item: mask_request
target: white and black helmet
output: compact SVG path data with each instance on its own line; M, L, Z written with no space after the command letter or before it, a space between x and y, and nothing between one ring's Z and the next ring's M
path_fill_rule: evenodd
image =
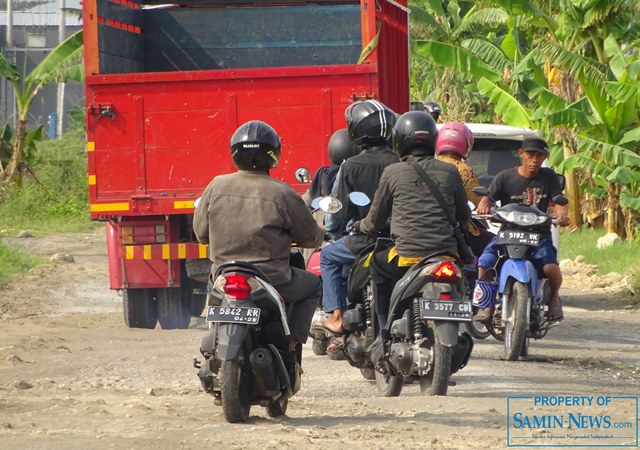
M386 145L391 135L392 129L396 122L397 118L396 114L390 109L382 103L376 100L366 100L364 101L358 101L348 106L345 112L345 117L348 127L349 136L353 144Z

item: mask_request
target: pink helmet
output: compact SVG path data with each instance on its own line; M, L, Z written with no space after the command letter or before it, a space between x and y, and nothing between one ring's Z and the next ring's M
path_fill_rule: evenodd
M471 151L474 141L473 135L469 128L462 122L448 122L440 129L436 143L436 154L449 153L453 153L458 155L463 158L467 158Z

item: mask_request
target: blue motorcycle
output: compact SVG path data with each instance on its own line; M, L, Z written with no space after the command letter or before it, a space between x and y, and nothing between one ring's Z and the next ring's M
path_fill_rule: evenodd
M558 323L547 319L546 314L550 290L546 278L538 272L531 261L532 252L539 244L541 232L549 227L553 220L552 216L541 211L537 207L517 204L510 204L500 207L493 207L487 218L502 225L497 236L497 243L503 246L505 252L501 256L496 280L477 280L473 297L474 306L496 308L491 322L486 324L488 330L496 339L504 341L505 358L510 361L517 360L520 356L527 357L530 338L541 339ZM564 196L555 196L553 202L564 207L569 201ZM475 188L474 192L479 195L488 195L486 188Z

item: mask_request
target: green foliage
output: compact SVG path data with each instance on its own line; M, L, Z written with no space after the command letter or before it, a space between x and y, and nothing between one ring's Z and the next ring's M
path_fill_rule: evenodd
M87 164L85 148L85 136L83 130L74 130L67 133L60 140L49 140L38 142L32 165L37 178L28 178L22 188L10 187L2 193L0 200L0 229L8 233L13 233L23 229L38 232L73 231L91 228L95 226L89 219L87 180Z
M42 258L25 254L7 246L0 240L0 283L8 280L10 276L23 272L41 263Z

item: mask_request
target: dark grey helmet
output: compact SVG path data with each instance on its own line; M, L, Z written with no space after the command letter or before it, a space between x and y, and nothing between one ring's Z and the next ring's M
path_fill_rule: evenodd
M386 145L391 135L391 132L397 119L395 113L382 103L376 100L366 100L364 101L358 101L348 106L345 112L345 117L348 127L349 137L354 144Z
M411 111L402 115L398 120L393 129L392 137L393 147L396 152L401 158L409 154L414 150L418 150L422 153L428 155L435 155L435 145L438 134L438 129L433 117L426 112L418 111Z
M349 137L348 130L345 128L335 131L330 139L328 146L328 157L332 164L340 165L345 160L353 156L357 153L357 149Z
M245 123L237 129L230 140L231 154L234 165L239 169L244 170L266 170L277 166L281 150L281 145L279 137L274 129L266 123L258 120L254 120Z

